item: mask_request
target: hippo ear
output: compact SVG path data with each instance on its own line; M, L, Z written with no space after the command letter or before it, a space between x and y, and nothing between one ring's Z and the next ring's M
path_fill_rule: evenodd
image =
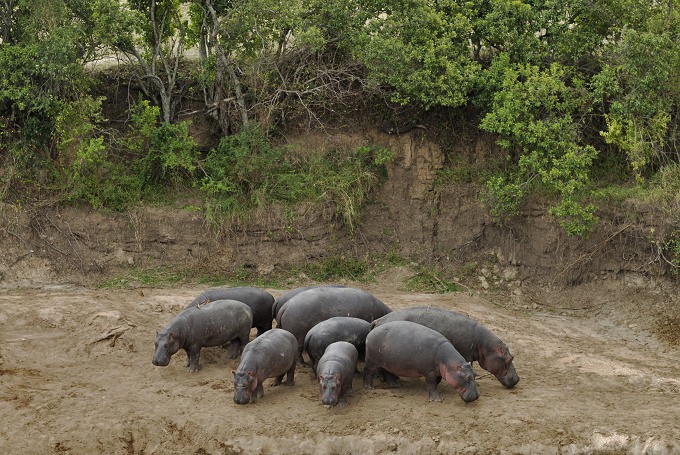
M168 335L168 337L169 341L173 341L175 337L175 334L173 332L169 332Z
M319 375L319 380L324 380L325 378L326 377L322 374Z
M236 371L232 370L231 371L231 372L234 376L236 373Z

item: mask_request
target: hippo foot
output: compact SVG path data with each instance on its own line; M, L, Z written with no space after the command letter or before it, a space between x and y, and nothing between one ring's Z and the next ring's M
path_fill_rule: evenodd
M430 394L429 401L432 402L443 402L443 398L438 393L434 394Z
M348 406L348 404L346 400L342 400L338 402L337 406L341 408L344 408Z
M363 387L365 389L375 389L375 387L371 384L364 384Z
M330 405L324 405L322 406L326 409L330 409L334 406Z
M195 373L199 371L199 368L197 367L191 367L187 368L187 370L189 373Z

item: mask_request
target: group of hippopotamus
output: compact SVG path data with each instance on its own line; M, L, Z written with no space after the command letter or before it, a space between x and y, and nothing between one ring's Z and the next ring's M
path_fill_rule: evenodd
M347 405L346 396L352 389L352 383L359 359L364 361L363 386L372 389L374 377L378 376L391 387L397 386L398 377L425 377L430 401L442 402L437 385L443 379L454 388L465 402L475 401L479 396L471 363L475 361L508 388L518 384L519 378L512 363L513 357L506 345L488 329L461 313L428 306L393 311L371 294L361 289L336 285L299 287L276 299L266 291L253 287L217 288L203 292L181 311L156 337L153 365L167 366L172 355L181 349L187 352L189 373L198 371L200 348L230 345L228 358L236 358L241 351L241 361L234 375L234 403L241 404L253 403L265 393L262 384L267 378L275 378L272 386L283 384L293 386L296 363L304 364L303 351L308 353L313 371L319 382L321 402L326 407ZM250 329L257 328L257 337L249 342ZM278 328L272 329L274 319Z

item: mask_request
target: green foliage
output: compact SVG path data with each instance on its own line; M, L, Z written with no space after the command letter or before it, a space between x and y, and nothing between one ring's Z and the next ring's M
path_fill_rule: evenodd
M601 133L608 143L616 145L625 153L635 175L639 179L668 162L680 160L680 150L678 146L680 135L677 112L680 102L680 47L675 36L669 33L641 32L632 29L624 31L622 38L607 47L606 62L603 68L593 79L592 85L596 94L608 104L608 111L605 115L607 129Z
M361 282L368 282L373 279L372 268L367 261L345 255L331 256L323 260L307 263L302 270L309 277L318 282L329 282L344 279Z
M549 69L543 70L533 65L512 65L506 60L501 59L499 64L503 65L501 84L503 89L496 92L490 112L483 118L480 127L488 131L501 134L502 139L498 141L503 147L518 153L517 167L508 174L494 176L487 181L486 186L492 214L498 218L516 214L523 199L539 182L546 188L559 195L559 201L551 208L550 213L560 218L563 226L569 234L582 235L587 234L596 220L594 214L595 206L581 202L589 184L589 171L597 152L592 146L583 144L579 134L579 127L574 118L583 103L584 96L580 80L569 76L567 69L557 64L552 64Z
M207 215L209 219L218 222L228 214L247 212L250 208L280 202L293 204L309 197L312 186L308 176L295 170L297 166L290 155L286 155L284 149L273 147L262 129L255 126L243 129L239 134L223 138L218 147L210 151L202 166L205 175L200 186L207 196Z
M339 153L324 155L297 156L290 150L274 147L262 129L252 125L238 134L224 138L216 149L210 151L201 168L206 173L200 186L207 196L207 215L210 220L219 223L228 216L245 214L252 208L275 204L292 205L304 201L327 201L335 204L337 214L344 222L349 231L353 231L360 214L360 209L370 191L378 182L378 175L391 155L387 149L371 147L360 148L356 155L345 156Z
M408 292L422 292L444 294L458 291L458 287L456 283L445 278L437 271L429 269L421 268L416 274L406 280L404 286L404 290Z
M160 0L155 2L103 0L15 0L0 10L0 117L1 195L24 193L18 188L60 189L65 200L90 202L93 206L120 209L163 192L168 187L198 185L207 197L207 215L214 220L272 204L292 206L306 200L335 204L337 217L353 233L369 193L386 177L391 151L370 144L355 151L335 150L323 156L274 147L267 138L270 130L305 115L318 126L341 110L380 99L408 105L410 110L432 110L445 115L455 108L475 106L482 118L479 129L497 135L507 158L499 172L485 179L485 199L496 219L517 214L526 198L539 191L553 201L550 211L571 234L585 235L596 221L594 182L611 185L635 176L646 193L669 194L666 174L680 161L680 79L680 10L676 1L591 0L537 1L516 0L422 1L349 0L342 2L290 0L211 1L215 16L204 0ZM111 50L128 59L148 100L133 105L123 138L107 130L86 64ZM206 111L214 114L226 136L202 163L186 123L173 123L172 112L194 76L201 84L190 95L203 94ZM436 185L474 181L478 171L458 164L438 174ZM196 45L203 51L198 72L181 64L185 45Z
M136 158L134 167L139 180L146 186L157 186L162 185L189 183L196 168L198 157L198 148L194 140L189 134L189 126L187 122L175 123L159 122L160 109L156 106L152 106L147 100L140 100L131 110L130 130L124 141L124 145Z
M368 20L362 34L356 38L355 57L367 67L370 76L377 84L384 84L393 89L392 100L401 104L419 103L428 108L436 105L455 107L465 104L474 77L479 68L478 63L470 59L467 38L470 34L472 26L463 9L457 2L447 0L438 2L401 2L375 6L375 15Z
M80 145L76 153L75 159L67 171L67 186L64 199L71 202L84 201L99 209L123 210L141 199L141 181L134 175L129 173L124 165L111 160L108 153L109 148L103 143L103 137L99 136Z
M665 213L673 224L680 225L680 164L674 163L662 167L651 180L647 196L642 196L642 198L647 200Z

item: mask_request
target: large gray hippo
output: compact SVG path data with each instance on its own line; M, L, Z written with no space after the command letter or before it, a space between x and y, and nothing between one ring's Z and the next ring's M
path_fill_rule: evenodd
M347 287L320 287L301 292L290 299L283 308L279 310L278 326L294 334L298 343L299 362L304 363L302 356L305 337L309 330L319 323L333 317L341 316L358 318L370 322L392 311L382 302L367 292L360 289Z
M274 297L267 292L261 289L253 287L242 287L228 288L214 288L204 291L189 304L184 308L189 308L202 305L208 302L227 299L239 301L244 303L250 307L253 313L252 327L257 327L257 336L272 328L272 307L274 303Z
M223 346L231 341L231 349L227 358L237 358L239 351L249 342L249 335L252 324L252 311L249 306L242 302L234 300L217 300L198 307L193 307L182 310L162 331L157 334L155 344L155 351L152 362L155 366L167 366L172 356L180 349L184 349L188 357L188 372L196 372L199 368L200 350L204 347L210 347Z
M462 313L429 306L420 306L395 311L373 322L374 327L393 321L411 321L430 328L440 333L448 339L462 356L469 362L477 361L482 368L493 374L504 386L509 388L514 386L520 381L513 364L513 357L509 349L493 332Z
M393 386L397 385L396 376L415 378L425 376L430 400L441 403L442 399L436 388L442 378L457 391L464 402L475 401L479 396L472 367L443 335L427 327L408 321L395 321L382 324L369 332L366 341L366 350L364 372L364 388L373 388L373 376L380 371L387 372L388 383Z
M272 307L272 319L276 319L277 323L279 323L278 314L281 308L293 297L302 292L312 289L320 288L325 287L345 287L344 285L334 284L328 285L312 285L303 287L299 287L291 290L276 298L274 303Z

